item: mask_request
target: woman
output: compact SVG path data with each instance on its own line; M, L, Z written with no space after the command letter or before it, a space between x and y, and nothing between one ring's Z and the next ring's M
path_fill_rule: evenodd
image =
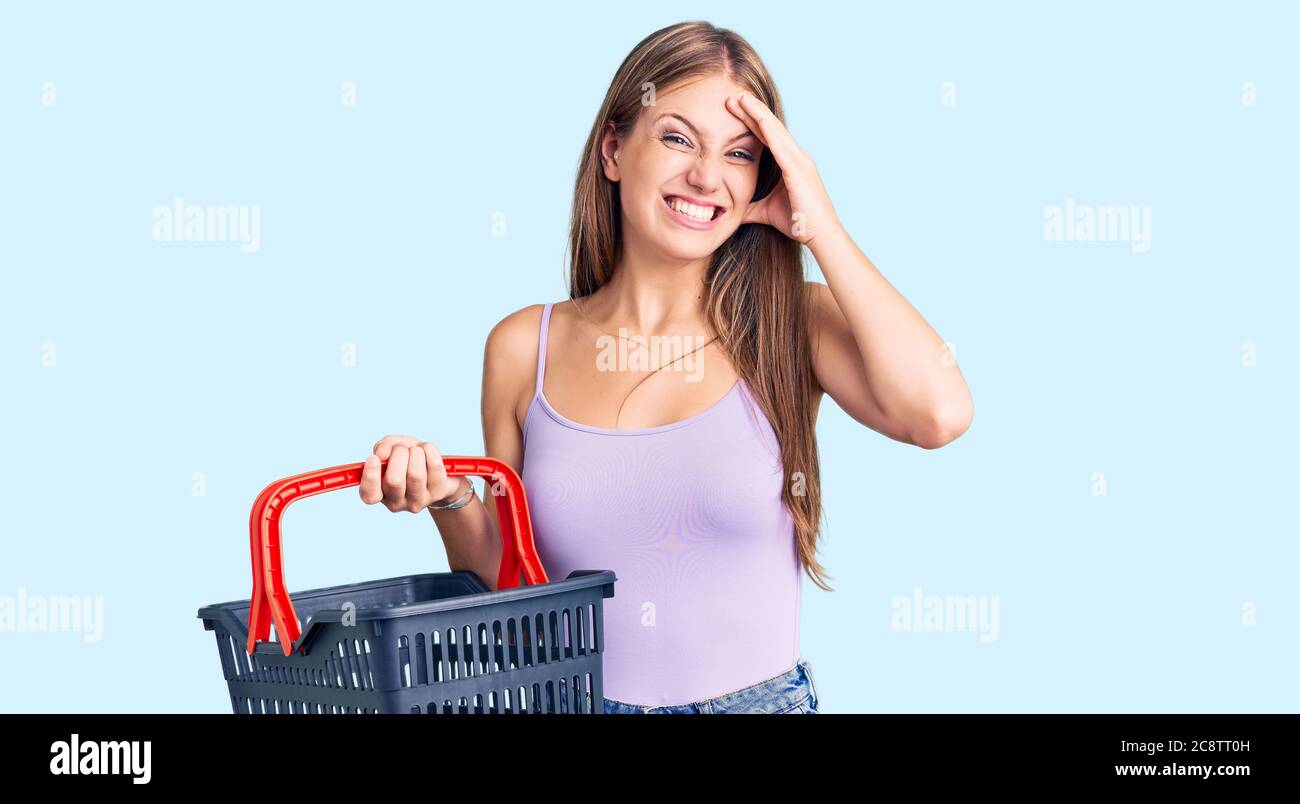
M571 283L568 301L524 307L495 325L486 342L482 408L486 452L520 472L529 498L538 553L552 579L578 569L613 569L617 594L605 603L604 712L817 712L818 702L810 666L799 652L800 568L821 588L830 590L815 554L821 516L815 419L824 392L856 421L889 437L929 449L944 445L965 431L973 414L969 393L942 340L876 270L842 228L810 156L785 128L777 89L755 51L736 33L697 21L658 30L637 45L619 68L596 119L578 171L570 237ZM364 501L414 513L429 508L445 543L450 566L495 583L501 548L495 506L482 504L467 478L447 478L436 445L407 435L381 438L365 463L360 492ZM816 257L828 284L805 281L802 248Z

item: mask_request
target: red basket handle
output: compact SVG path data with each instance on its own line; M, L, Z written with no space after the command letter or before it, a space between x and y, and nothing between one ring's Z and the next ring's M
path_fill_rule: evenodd
M253 588L250 601L247 652L252 655L258 642L269 640L271 622L273 618L278 639L286 656L293 652L293 645L301 634L291 599L285 588L280 531L280 519L285 508L296 499L359 485L364 463L354 463L303 473L273 482L264 489L254 503L250 518ZM503 546L497 589L516 588L522 570L529 585L548 583L548 578L536 552L524 487L519 475L503 461L486 457L443 456L444 465L449 476L480 476L488 481L490 494L492 481L501 480L505 493L495 494ZM381 471L388 465L386 460L381 462Z

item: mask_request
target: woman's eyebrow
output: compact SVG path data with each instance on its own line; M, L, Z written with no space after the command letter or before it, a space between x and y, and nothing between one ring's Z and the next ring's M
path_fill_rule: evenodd
M702 140L704 139L692 123L680 114L669 112L662 115L656 119L656 123L665 118L671 117L679 121L684 125L698 138ZM743 132L738 134L730 140L730 144L746 138L758 139L751 130L745 129Z

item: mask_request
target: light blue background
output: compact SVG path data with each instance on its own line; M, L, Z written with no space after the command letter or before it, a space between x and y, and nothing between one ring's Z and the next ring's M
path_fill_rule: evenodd
M416 433L455 455L482 452L479 406L483 338L496 322L519 307L566 298L563 263L575 165L603 94L622 57L647 33L678 20L703 18L747 36L778 80L792 134L813 154L842 221L884 275L954 347L976 405L965 437L936 452L894 442L855 423L827 399L818 425L827 525L823 556L838 591L828 594L804 581L802 642L827 712L1298 712L1295 488L1297 359L1297 15L1292 4L998 4L661 4L642 5L167 3L6 4L0 13L1 363L4 379L0 595L103 595L103 641L66 633L0 633L0 711L228 712L214 641L194 614L201 605L249 596L247 517L255 494L277 477L362 459L384 433ZM433 521L363 505L352 490L300 503L285 520L290 590L447 569ZM227 243L154 243L151 210L180 196L189 203L260 205L262 249L250 255ZM1137 255L1125 244L1044 242L1042 209L1069 197L1081 204L1150 204L1153 248ZM999 639L983 644L975 634L892 631L891 600L918 587L928 594L997 596ZM357 108L340 106L341 82L357 82ZM341 366L342 343L357 344L357 366ZM492 213L506 214L507 237L492 238ZM57 106L40 104L42 82L56 84ZM956 84L957 106L940 105L942 83ZM40 364L45 342L57 347L57 367ZM1257 106L1242 105L1244 82L1257 85ZM1244 343L1256 345L1258 366L1242 366ZM206 474L207 495L192 495L193 473ZM1095 472L1105 473L1107 495L1093 496Z

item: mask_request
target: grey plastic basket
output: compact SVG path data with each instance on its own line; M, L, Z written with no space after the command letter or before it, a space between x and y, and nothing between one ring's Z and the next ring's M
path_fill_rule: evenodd
M295 475L267 486L255 503L251 519L254 584L251 599L203 606L197 615L214 633L234 712L258 714L449 713L535 714L546 713L602 714L603 599L614 596L615 573L608 570L579 570L560 581L549 581L535 553L522 482L509 466L490 458L443 457L449 473L490 477L505 489L495 492L503 541L503 556L497 591L492 591L471 571L413 575L287 594L283 588L279 533L279 516L292 500L358 484L363 463ZM529 584L518 585L521 570ZM273 618L276 640L269 640Z

